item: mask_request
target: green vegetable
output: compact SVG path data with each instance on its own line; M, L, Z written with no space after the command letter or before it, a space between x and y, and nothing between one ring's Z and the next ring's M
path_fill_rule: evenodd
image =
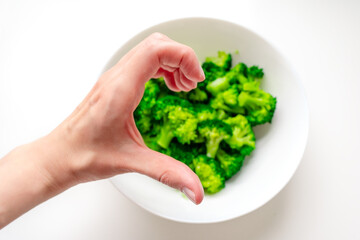
M225 182L224 171L216 160L212 158L210 158L204 155L200 155L193 159L194 169L194 171L198 176L204 188L205 192L212 194L218 192L225 187Z
M221 167L224 171L224 175L227 181L229 179L237 173L241 168L242 167L245 156L240 154L241 153L227 153L229 152L222 150L224 149L219 149L216 156L218 161L219 161Z
M156 79L150 79L145 85L145 89L143 97L134 113L134 117L136 124L137 127L142 134L149 132L151 130L152 122L152 108L153 108L160 93L160 88L158 84Z
M231 54L227 53L223 51L219 51L217 57L207 57L205 61L205 63L211 63L215 65L220 68L225 69L223 70L228 70L231 68L232 62L232 58Z
M238 101L239 91L236 85L232 85L226 90L217 94L216 98L211 99L210 104L212 108L222 110L229 113L244 114L245 114L245 108L239 106Z
M262 90L259 89L255 91L243 91L239 94L238 98L239 106L246 109L246 113L245 115L252 126L263 124L268 122L271 123L276 107L277 99L270 94Z
M218 119L215 119L211 120L207 120L199 123L198 126L199 135L205 138L206 140L206 144L207 154L206 154L208 157L215 158L217 151L222 140L230 138L232 134L232 130L230 126L231 125L229 125L223 121Z
M227 89L233 84L237 84L239 81L240 76L241 76L245 73L246 69L246 65L242 63L240 63L235 66L223 76L218 78L211 82L206 86L206 88L211 94L215 96L219 93Z
M200 122L202 121L216 119L218 115L215 109L211 108L209 105L201 104L195 104L193 105L198 121Z
M206 91L200 89L199 87L188 92L181 92L175 93L175 95L187 100L194 103L201 102L206 102L208 99L208 95Z
M195 149L189 146L191 145L184 145L176 141L173 141L166 150L162 150L162 153L166 154L184 163L188 166L193 170L194 170L194 168L193 159L194 159L196 155L194 150Z
M199 83L197 88L188 92L173 92L168 89L163 78L151 79L146 83L143 97L134 113L134 119L146 145L150 148L168 155L184 163L198 175L206 192L210 194L218 192L225 187L225 182L239 172L243 165L245 158L255 150L255 135L253 131L254 126L271 122L276 108L277 99L269 93L262 90L260 86L264 76L263 69L256 66L248 66L241 62L232 67L232 55L220 50L216 56L206 58L202 66L206 77L205 81Z
M243 116L242 115L238 115L227 119L223 121L230 125L232 129L232 135L229 139L225 139L226 144L227 142L231 148L239 150L243 155L250 155L250 154L255 148L255 136L250 124L249 124L247 119Z
M157 140L157 144L163 148L167 148L174 137L177 137L178 141L184 144L186 143L188 144L197 137L196 130L198 121L190 103L183 99L174 96L168 95L157 100L156 104L154 106L153 112L155 120L162 120L162 127L160 131L159 136Z

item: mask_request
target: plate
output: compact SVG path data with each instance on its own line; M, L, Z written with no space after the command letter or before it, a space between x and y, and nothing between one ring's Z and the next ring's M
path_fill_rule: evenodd
M250 65L258 65L264 69L265 76L262 82L262 88L269 92L277 98L278 103L272 123L254 127L257 140L256 150L246 160L240 172L226 183L226 188L214 195L206 195L201 205L195 205L180 192L164 185L148 177L135 173L119 175L110 179L114 186L129 199L146 210L159 216L179 222L194 223L211 223L225 221L241 216L257 209L266 203L284 188L295 172L301 160L306 144L309 124L307 103L303 86L295 70L279 51L259 35L239 25L222 20L206 18L187 18L165 22L142 31L131 39L118 50L105 66L104 71L110 68L128 51L153 32L160 32L179 42L188 45L194 49L200 61L204 61L206 56L216 56L218 50L239 54L233 54L233 65L240 61Z

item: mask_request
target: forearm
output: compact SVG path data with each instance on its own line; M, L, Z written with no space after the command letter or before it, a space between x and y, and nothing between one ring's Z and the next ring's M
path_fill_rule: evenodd
M21 215L37 205L43 202L59 193L76 184L70 170L62 162L65 154L59 154L59 145L54 144L48 139L52 137L46 137L25 145L16 148L0 160L0 229ZM50 169L58 171L58 175ZM53 158L58 158L55 162Z

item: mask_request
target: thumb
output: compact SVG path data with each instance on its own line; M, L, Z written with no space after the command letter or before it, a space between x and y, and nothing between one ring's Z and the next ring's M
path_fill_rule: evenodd
M131 169L139 173L144 174L167 185L171 187L179 190L183 192L190 200L196 204L200 204L204 197L204 191L200 181L198 177L188 166L181 162L173 158L161 153L152 150L144 147L140 147L132 157L132 164Z

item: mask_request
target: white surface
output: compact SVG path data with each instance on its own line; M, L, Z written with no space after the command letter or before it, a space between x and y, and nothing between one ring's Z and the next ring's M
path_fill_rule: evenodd
M292 177L302 157L305 147L308 131L308 109L303 87L292 67L276 49L258 35L236 24L224 21L206 18L185 18L159 24L143 31L130 40L112 57L107 65L106 70L113 66L127 52L147 36L154 32L161 32L175 40L192 47L202 63L207 56L216 55L217 51L221 50L232 53L239 51L240 54L233 54L233 66L239 62L244 62L249 65L257 64L264 69L265 76L262 82L262 88L277 97L278 104L272 123L260 126L254 128L256 139L256 150L246 160L241 172L226 182L226 188L214 195L206 195L203 203L197 206L190 201L182 197L180 192L165 186L159 182L139 174L127 174L116 176L111 180L114 184L125 196L152 213L176 221L188 223L212 223L229 220L246 214L262 206L277 194Z
M360 50L359 1L312 1L308 0L280 1L218 1L213 5L196 1L180 1L176 4L172 1L92 1L79 0L69 1L50 1L0 0L0 155L4 154L16 146L45 134L65 118L81 100L94 83L104 64L123 43L141 30L160 22L180 17L195 16L217 17L236 22L257 32L276 46L296 65L307 92L310 110L310 128L308 144L301 164L290 183L270 202L256 211L240 218L219 224L195 225L176 223L155 216L130 203L107 180L76 186L30 211L0 231L0 240L29 239L182 239L319 239L360 239L360 194L359 185L360 179L358 149L360 145L359 80Z

